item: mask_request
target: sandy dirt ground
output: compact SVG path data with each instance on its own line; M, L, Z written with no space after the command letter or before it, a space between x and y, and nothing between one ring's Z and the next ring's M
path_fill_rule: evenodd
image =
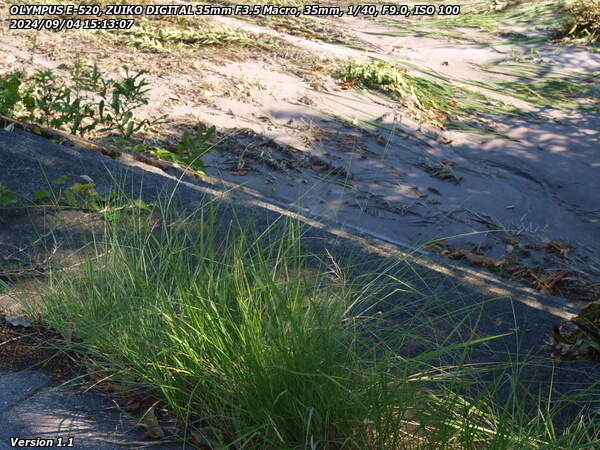
M545 27L532 22L503 25L494 30L438 26L439 33L421 32L407 19L311 18L298 33L283 21L216 16L158 22L162 28L223 29L249 37L257 45L168 45L133 33L49 32L0 31L0 74L19 69L29 72L46 67L64 74L77 58L99 65L106 73L119 73L123 65L149 71L150 103L140 114L168 114L168 122L136 138L151 144L170 142L197 123L217 126L218 148L205 156L206 173L301 210L394 242L414 247L444 237L446 241L425 247L451 258L460 258L573 300L600 300L600 53L592 49L553 43ZM335 79L332 68L352 58L363 60L375 58L396 64L411 74L466 87L485 95L489 102L519 107L521 114L472 113L463 120L470 128L442 127L418 117L396 98ZM564 93L577 107L568 107L557 100L543 102L534 85L526 95L507 88L511 82L549 81L557 79L587 86L587 93L576 98ZM512 70L518 65L529 72L529 80ZM0 1L4 16L8 2Z

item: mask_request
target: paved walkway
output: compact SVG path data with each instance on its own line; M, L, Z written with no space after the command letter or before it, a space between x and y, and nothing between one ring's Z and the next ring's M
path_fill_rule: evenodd
M144 430L132 419L119 412L109 398L99 393L89 392L79 395L74 388L59 385L41 370L27 370L20 372L0 372L0 450L12 448L11 443L14 438L51 440L56 448L60 446L61 438L65 447L72 439L73 447L87 450L102 449L113 449L127 447L141 447L154 444L152 448L169 449L183 449L183 444L168 444L144 439Z

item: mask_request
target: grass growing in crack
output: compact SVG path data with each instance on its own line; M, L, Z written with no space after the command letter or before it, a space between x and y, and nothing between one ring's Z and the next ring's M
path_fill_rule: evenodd
M97 254L78 267L78 273L53 273L40 307L42 318L65 335L72 336L71 346L92 361L112 382L129 388L150 389L161 397L188 428L188 438L194 443L249 448L358 448L362 449L439 448L556 448L581 444L597 438L584 418L559 434L552 427L553 408L540 407L544 411L528 415L519 405L525 395L514 382L505 406L492 404L490 399L506 377L500 376L476 396L466 395L478 377L475 369L453 365L476 340L465 339L453 345L448 338L457 334L458 326L436 331L450 317L432 297L421 297L402 280L394 265L361 274L342 269L332 258L320 261L304 252L298 225L276 223L261 233L239 220L229 221L229 229L217 226L220 210L209 206L186 216L163 205L148 215L134 217L128 223L110 224L103 242L96 242ZM401 306L392 298L403 293L408 294ZM443 320L426 318L435 310ZM411 357L402 349L413 348Z

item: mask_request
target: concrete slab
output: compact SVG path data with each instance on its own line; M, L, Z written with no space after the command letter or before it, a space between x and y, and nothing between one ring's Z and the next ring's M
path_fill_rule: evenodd
M4 372L0 373L0 410L5 412L20 402L24 401L31 396L37 391L47 386L51 383L50 377L38 370L30 370L16 373L10 372Z
M48 439L57 442L61 437L65 443L69 438L73 438L74 448L101 450L120 448L124 446L151 444L151 440L144 442L144 430L136 425L135 420L119 413L106 396L91 392L79 395L71 388L52 385L6 412L0 416L3 430L7 429L18 430L18 437L26 439ZM159 443L156 448L173 449L182 448L182 444ZM6 442L8 437L5 432L0 432L0 441Z

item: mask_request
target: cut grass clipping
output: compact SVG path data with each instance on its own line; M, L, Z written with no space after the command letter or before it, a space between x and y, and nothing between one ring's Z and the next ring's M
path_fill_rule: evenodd
M279 46L277 39L237 30L227 27L205 24L200 27L187 27L166 25L155 21L143 20L130 29L117 31L109 33L104 30L93 30L89 33L99 35L112 42L154 52L165 53L178 49L209 47L247 47L266 50L271 50Z
M432 121L441 125L447 116L451 113L452 105L449 101L454 97L452 89L443 85L410 75L403 69L384 61L372 59L368 61L350 60L333 74L348 83L379 90L401 101L415 117Z
M303 253L298 225L275 223L260 234L240 221L230 220L229 230L217 225L217 218L226 216L216 207L207 207L186 217L163 204L153 211L108 224L104 241L95 243L96 254L74 270L52 273L41 304L34 305L45 321L68 338L69 344L114 385L160 397L180 421L186 440L214 447L273 449L311 448L397 449L406 448L569 448L595 440L594 430L582 414L572 426L556 431L551 421L555 412L548 398L540 399L533 415L526 414L521 402L529 396L511 376L514 366L499 375L489 388L479 389L474 397L467 394L479 379L475 369L453 364L472 346L487 339L448 341L457 335L457 329L446 329L434 315L447 316L431 296L412 301L394 265L358 276L342 269L330 258L317 258ZM504 400L496 405L490 400L506 379L513 388L503 391ZM465 310L457 312L464 321Z
M390 33L394 35L401 35L405 36L414 33L424 36L437 37L446 37L456 41L466 41L485 45L516 44L539 42L546 41L544 37L527 36L526 34L505 32L506 27L520 26L529 29L546 29L555 26L566 14L564 1L530 0L491 1L487 0L479 2L461 2L461 14L457 16L415 16L412 20L390 25L400 31ZM495 36L502 37L500 41L490 42ZM481 33L465 32L465 29L477 30Z
M416 76L408 73L406 69L385 61L374 59L366 61L350 60L332 74L348 83L348 87L355 85L380 91L392 98L399 100L416 119L427 121L441 128L454 118L469 116L476 112L495 114L517 114L518 110L463 87L452 85L449 79L439 74L429 73L432 79Z
M568 8L569 14L564 21L562 28L559 32L560 35L570 38L579 39L593 44L600 43L600 0L575 0Z

